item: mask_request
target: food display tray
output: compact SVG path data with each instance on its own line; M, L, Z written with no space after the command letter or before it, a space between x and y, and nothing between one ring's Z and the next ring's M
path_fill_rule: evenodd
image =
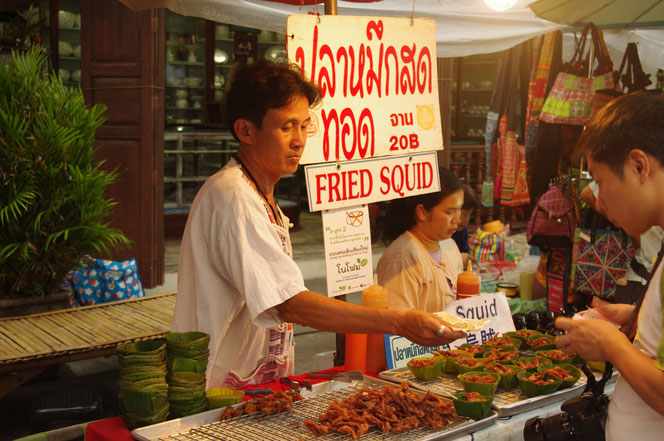
M132 437L141 441L240 440L320 440L351 440L351 436L331 432L318 438L303 424L306 418L316 421L332 401L346 398L366 388L373 389L381 389L385 385L395 386L392 382L366 377L361 381L348 382L332 381L314 385L311 391L301 391L304 399L293 404L293 410L285 413L268 415L256 413L220 421L220 417L224 409L217 409L132 430ZM392 432L384 434L373 429L360 437L363 441L376 440L448 440L479 430L492 424L499 414L493 410L487 418L476 421L463 417L441 429L421 427L405 432ZM416 393L425 393L421 390L410 389ZM242 407L245 403L240 403L233 407Z
M563 401L581 394L586 386L587 379L583 374L578 383L573 387L557 391L553 393L529 398L521 394L518 386L508 391L498 389L495 394L492 406L498 413L499 417L504 417L518 414L559 401ZM463 392L463 386L454 374L445 374L428 381L423 381L416 378L407 367L380 372L379 377L385 380L397 383L406 382L413 388L431 392L437 395L445 397L447 393ZM616 377L616 371L608 383L614 382ZM593 372L597 378L601 377L601 373Z

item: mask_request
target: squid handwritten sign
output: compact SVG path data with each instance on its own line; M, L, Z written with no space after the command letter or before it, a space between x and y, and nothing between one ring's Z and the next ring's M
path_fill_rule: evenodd
M323 99L319 107L311 111L312 121L306 148L300 162L304 164L348 161L443 149L437 79L434 20L372 17L290 15L287 24L289 59L301 67L306 77L320 86Z

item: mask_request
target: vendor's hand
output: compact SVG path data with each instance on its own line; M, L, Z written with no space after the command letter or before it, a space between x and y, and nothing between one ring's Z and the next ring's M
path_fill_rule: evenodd
M450 325L439 317L433 314L421 311L413 310L410 311L404 311L399 321L399 335L400 335L417 344L428 347L433 346L437 346L450 343L467 335L463 332L450 330ZM441 325L445 327L444 333L440 334Z
M578 354L583 358L587 360L598 361L611 361L609 351L620 343L629 342L624 334L609 321L598 319L593 319L573 320L568 318L558 317L555 322L556 328L563 330L565 334L556 337L556 345L567 354Z

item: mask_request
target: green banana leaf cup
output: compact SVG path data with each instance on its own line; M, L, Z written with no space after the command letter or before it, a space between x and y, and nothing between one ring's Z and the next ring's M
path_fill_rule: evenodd
M463 386L466 392L477 392L483 395L494 395L500 381L500 374L494 372L476 371L471 371L460 375L459 374L458 379ZM493 381L489 382L485 382L471 381L475 378L484 378L486 377L493 377Z
M518 385L517 374L520 372L525 372L524 368L514 365L505 365L499 362L491 362L485 367L484 372L495 372L500 374L500 379L498 387L504 390L510 390L514 388Z
M466 392L459 392L453 394L454 397L453 402L457 415L469 417L477 420L482 419L487 417L490 411L493 399L493 395L484 395L480 394L479 397L482 401L466 401Z
M428 381L438 376L442 375L447 360L441 356L435 356L433 357L419 357L412 359L407 363L407 367L414 376L420 380L424 381Z
M570 355L563 352L562 350L555 348L556 349L539 350L533 353L535 356L539 355L545 357L550 360L554 364L569 364L573 365L582 364L583 360L578 354Z
M554 376L549 374L544 374L543 381L548 381L548 384L539 384L530 379L533 375L538 375L538 373L525 372L521 372L517 374L519 386L523 395L530 397L549 394L555 392L559 388L563 381Z
M484 371L485 364L489 361L485 358L463 357L464 358L459 358L454 361L455 365L456 372L460 374L473 371Z
M582 372L579 368L570 364L556 364L549 366L540 366L537 371L538 373L544 372L548 372L552 375L558 377L555 373L550 372L551 369L559 368L567 372L572 378L559 378L562 382L559 389L569 388L575 385L579 380L581 376Z

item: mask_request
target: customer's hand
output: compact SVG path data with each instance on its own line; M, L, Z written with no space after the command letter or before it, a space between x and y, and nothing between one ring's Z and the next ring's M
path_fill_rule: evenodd
M434 314L421 311L412 310L410 311L403 311L398 324L400 335L415 343L424 346L437 346L450 343L458 339L466 336L465 332L454 331L449 328L449 324ZM438 333L442 324L445 328L442 335Z
M603 305L596 308L598 312L608 320L621 326L625 325L630 319L634 311L635 307L634 305L624 304L612 304L608 303L610 304Z
M562 317L558 317L555 322L556 328L563 330L565 334L556 337L556 344L565 352L569 354L578 354L583 358L587 360L598 361L610 361L609 350L619 344L625 343L629 344L627 337L612 323L608 321L599 319L587 319L575 320Z

